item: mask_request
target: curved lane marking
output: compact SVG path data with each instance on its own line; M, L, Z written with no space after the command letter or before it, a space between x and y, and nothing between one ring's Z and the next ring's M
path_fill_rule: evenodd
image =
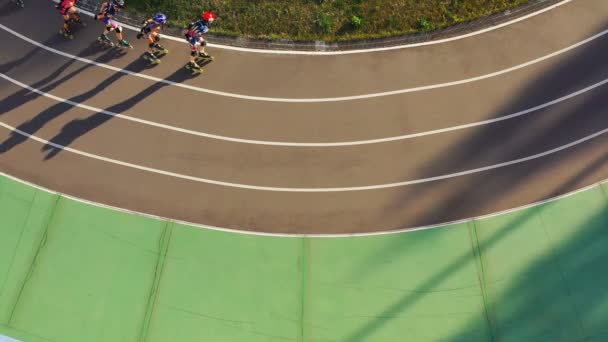
M466 34L453 37L425 42L411 44L407 44L388 47L339 51L308 51L286 50L279 50L261 49L237 47L233 46L209 43L208 46L221 49L245 52L268 54L302 55L317 56L357 54L363 53L378 52L403 49L445 43L455 41L474 36L498 29L530 18L564 5L573 0L564 0L560 2L537 11L501 24L493 26ZM167 39L185 44L184 39L168 35L164 35L162 39ZM140 28L127 24L121 23L121 26L129 29L133 31L139 32ZM93 17L94 13L85 10L79 9L81 13Z
M272 237L293 238L311 237L326 238L350 238L411 233L417 231L444 228L449 228L454 225L484 219L515 212L535 207L567 198L591 189L599 185L608 184L608 179L603 180L576 190L560 195L543 200L486 215L476 216L458 220L423 226L391 230L362 233L322 234L309 234L295 233L291 234L283 233L275 233L259 232L247 230L214 226L174 219L142 212L121 208L84 199L49 189L7 174L0 170L0 175L39 190L59 195L71 200L101 208L107 209L143 217L162 220L189 226L193 228L203 229L235 234Z
M608 132L608 128L605 129L564 145L533 155L501 163L459 172L426 178L400 182L363 186L343 187L321 188L303 188L281 187L261 186L229 182L197 177L153 168L118 160L86 152L51 142L18 129L0 121L0 125L8 130L43 144L62 150L93 159L143 171L196 182L241 189L277 192L310 193L342 192L375 190L399 187L425 183L453 178L482 172L517 164L547 156L567 149L583 143L604 134Z
M73 55L50 47L35 41L9 28L0 23L0 29L1 29L29 43L56 54L100 67L129 75L134 76L169 85L204 93L233 98L247 100L271 102L296 103L311 103L334 102L367 99L422 91L441 88L470 83L498 76L530 66L564 53L583 45L608 34L608 29L594 35L584 40L544 56L527 62L522 64L491 73L471 78L450 82L383 92L340 97L322 98L282 98L255 96L219 91L175 82L148 75L127 70Z
M339 147L383 143L415 138L449 132L503 121L525 115L567 100L587 92L608 83L608 79L596 83L572 93L537 106L526 109L521 111L496 118L434 130L391 137L365 140L326 143L322 142L310 143L288 142L244 139L201 132L159 123L106 110L76 102L47 93L16 80L0 72L0 77L20 87L40 95L72 106L118 118L150 126L195 136L224 141L247 144L272 146L293 147Z

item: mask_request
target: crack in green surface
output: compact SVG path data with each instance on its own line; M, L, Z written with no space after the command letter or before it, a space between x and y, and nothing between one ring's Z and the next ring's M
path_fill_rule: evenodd
M299 336L301 342L305 342L309 340L307 338L308 332L308 325L309 323L307 317L307 302L309 295L309 285L310 279L308 279L310 272L310 239L306 238L302 238L301 247L301 255L300 259L301 265L300 264L301 272L301 300L300 325L300 329Z
M8 281L10 274L12 273L16 256L19 250L19 246L21 245L26 226L30 218L31 213L34 206L33 204L29 206L27 215L25 217L22 224L17 242L16 247L13 252L11 258L9 262L9 267L7 271L6 275L0 287L0 296L4 291L5 287ZM14 309L14 303L13 308L9 317L8 321L1 323L6 324L9 323L13 313ZM35 192L33 201L31 202L34 203L38 192ZM3 188L0 188L0 199L2 196L2 192Z
M494 331L495 329L495 325L491 316L491 310L489 306L491 302L489 296L486 286L486 277L484 269L484 263L482 257L482 252L477 231L476 221L474 220L468 223L469 232L473 249L473 253L476 263L478 271L478 277L482 298L484 312L484 316L488 325L488 330L490 342L495 341Z
M60 201L61 201L62 197L57 195L55 200L50 210L49 216L46 224L42 232L40 241L36 250L33 257L25 277L19 290L12 307L6 326L11 327L12 322L17 309L24 290L34 271L40 253L42 249L46 244L48 237L49 228L52 224L55 213Z
M536 207L532 209L538 217L540 223L547 240L549 242L552 253L557 254L558 252L555 247L555 243L552 238L548 231L546 223L544 221L542 214ZM566 291L566 295L571 298L573 297L573 292L571 288L567 286L568 282L563 270L559 263L555 262L555 260L551 260L557 270L558 270L563 286ZM575 313L576 321L577 326L580 331L581 336L585 336L585 331L583 322L581 322L581 315L579 311L574 305L572 309Z
M321 341L352 341L358 336L360 341L430 341L445 340L455 342L510 340L538 341L541 336L547 340L602 340L600 328L606 321L607 292L602 289L608 281L600 272L608 257L604 248L607 238L606 189L586 192L564 201L564 205L541 205L521 212L472 221L450 228L400 235L350 239L287 239L247 237L192 228L170 222L150 222L145 227L105 209L91 208L84 215L82 204L71 208L69 199L49 197L43 206L35 202L39 218L28 225L36 230L26 234L17 265L22 268L17 277L12 274L10 303L17 297L11 316L15 327L60 342L126 341L172 341L193 342L203 340L265 342L270 340ZM82 284L97 284L91 281L75 282L68 277L79 270L79 257L88 251L82 247L66 255L76 263L63 267L67 259L52 258L53 254L77 246L70 242L97 241L98 233L104 233L99 246L84 260L95 261L90 273L78 276L104 281L118 270L140 270L137 280L127 272L117 281L125 283L113 289L114 282L95 289L104 301L85 301ZM71 221L75 228L100 220L126 235L120 239L104 231L90 230L95 234L72 240L70 230L61 240L59 231ZM252 319L246 324L219 325L213 322L180 315L168 307L175 300L178 308L200 317L202 307L227 318ZM124 256L141 257L137 263L125 267L117 257L106 263L103 254L124 249ZM19 234L19 226L28 212L24 203L13 219L11 249ZM128 304L103 308L114 295L128 301L126 294L140 298ZM84 298L82 305L74 304L72 312L61 312L64 303ZM357 273L358 282L344 281L352 271ZM105 248L105 235L111 238L109 246L120 240L119 246ZM348 332L362 326L368 329L357 335ZM127 318L130 309L136 306L138 315ZM201 252L192 262L185 262L191 254ZM10 327L0 324L0 333L9 332ZM22 341L37 342L39 337L26 337ZM80 322L88 323L92 329L80 329ZM375 271L373 276L361 271L369 267ZM122 314L126 320L107 320ZM113 330L111 335L90 333ZM585 219L599 212L598 220ZM590 291L594 295L583 296L581 290ZM11 253L7 252L3 261L9 262ZM137 233L129 235L131 224ZM26 273L31 280L22 283ZM225 258L219 264L215 256ZM66 281L54 281L67 275ZM136 248L139 253L125 253Z
M155 306L158 293L158 289L168 252L173 230L173 224L171 221L167 221L159 240L159 248L158 257L155 269L153 281L150 290L150 292L142 326L139 341L141 342L145 342L149 333L150 323Z

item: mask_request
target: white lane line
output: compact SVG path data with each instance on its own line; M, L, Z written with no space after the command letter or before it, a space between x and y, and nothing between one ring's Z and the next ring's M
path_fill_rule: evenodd
M126 115L79 103L47 93L16 80L0 72L0 77L18 86L45 97L80 108L94 112L99 113L142 124L186 134L212 139L240 143L258 145L292 147L339 147L383 143L415 138L454 131L503 121L525 115L567 100L587 92L608 83L608 79L604 80L572 93L537 106L526 109L518 112L492 119L466 124L422 132L390 137L374 139L353 141L324 143L323 142L311 143L285 142L247 139L243 139L201 132L155 122Z
M175 82L119 68L70 54L47 46L31 39L1 24L0 25L1 29L33 45L62 56L118 72L169 85L204 93L247 100L273 102L296 103L311 103L334 102L366 99L428 90L442 88L470 83L498 76L524 68L564 53L583 45L608 34L608 29L594 35L584 40L557 51L522 64L491 73L471 78L450 82L383 92L340 97L322 98L283 98L243 95L243 94L219 91Z
M42 191L61 196L74 201L93 206L134 215L142 217L168 221L182 225L190 226L191 228L218 231L235 234L268 237L295 238L350 238L412 233L418 231L443 228L449 228L455 225L521 211L564 199L592 189L603 184L608 183L608 179L584 187L555 197L521 206L485 215L477 216L464 219L423 226L365 233L320 234L303 234L269 233L238 229L220 227L173 219L161 216L140 212L99 203L45 188L33 183L23 180L0 171L0 175L20 183Z
M209 43L208 46L221 49L245 52L268 54L303 55L315 56L330 55L343 55L387 51L431 45L439 44L459 40L488 32L525 20L556 8L572 1L573 0L565 0L537 11L501 24L490 27L462 35L433 41L379 48L362 49L342 51L307 51L285 50L277 50L261 49L237 47L225 45ZM167 35L162 38L167 39L186 44L185 39ZM121 26L137 32L141 29L130 25L121 23ZM80 12L92 17L95 13L80 9Z
M302 188L259 186L221 181L171 172L126 162L86 152L54 143L35 136L0 121L1 126L13 132L43 144L89 158L113 164L161 175L197 182L221 186L251 190L278 192L312 193L364 191L392 188L425 183L453 178L482 172L517 164L547 156L567 149L585 142L604 134L608 132L608 128L556 148L526 157L492 165L464 171L432 177L400 182L364 186L344 187L322 188Z

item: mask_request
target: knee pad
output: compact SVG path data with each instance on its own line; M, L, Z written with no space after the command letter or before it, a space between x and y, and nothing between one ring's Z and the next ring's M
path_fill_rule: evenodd
M154 41L157 42L161 41L160 40L160 35L158 34L154 37Z
M191 56L193 57L197 57L198 56L198 52L196 51L191 51Z
M155 47L155 43L150 43L149 46L150 48L154 48Z
M208 44L207 43L206 41L202 41L200 45L202 46L200 47L204 47Z
M115 29L117 33L122 33L123 30L121 26L117 26L119 27L115 27L117 28Z
M64 19L64 24L68 25L73 21L70 17L70 19Z

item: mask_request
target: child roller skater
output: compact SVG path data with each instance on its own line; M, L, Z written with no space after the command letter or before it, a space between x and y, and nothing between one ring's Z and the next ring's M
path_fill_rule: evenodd
M109 45L114 47L114 42L107 36L111 31L115 31L116 37L118 41L118 46L123 47L133 48L123 37L122 32L123 30L121 26L113 19L119 10L123 8L125 4L123 0L112 0L103 3L99 13L94 17L97 20L101 20L106 26L103 32L98 39L101 42Z
M160 56L168 53L168 50L159 45L160 37L159 33L163 25L166 23L167 19L166 15L162 13L157 13L151 18L144 21L143 26L137 36L138 39L145 38L148 42L148 48L143 57L148 60L152 64L156 64L160 63Z
M197 62L197 58L199 60L207 59L212 60L214 58L205 52L206 42L203 35L207 33L211 24L216 19L216 15L212 12L207 12L201 13L201 19L188 25L188 30L185 35L186 39L190 45L190 60L186 67L194 73L199 73L203 71Z
M77 10L75 6L76 0L61 0L56 7L59 11L63 17L64 21L63 25L59 33L70 39L74 38L73 34L69 26L75 23L86 27L86 25L81 19Z

